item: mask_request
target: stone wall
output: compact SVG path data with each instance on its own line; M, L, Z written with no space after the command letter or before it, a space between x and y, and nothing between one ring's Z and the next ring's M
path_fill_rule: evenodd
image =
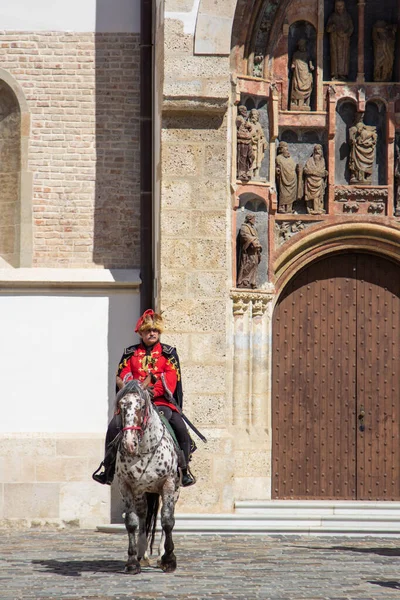
M198 479L195 487L182 491L178 512L230 512L236 499L265 498L270 492L268 414L263 402L263 392L260 388L266 380L266 323L271 315L265 313L267 302L261 312L236 315L234 320L230 290L233 286L232 211L235 201L234 169L232 165L235 154L232 143L236 95L231 96L230 56L194 55L193 36L182 21L167 19L165 23L163 113L161 135L162 155L161 189L160 273L159 307L164 313L168 329L164 335L165 341L176 345L182 359L185 412L208 438L207 446L196 439L199 448L193 457L192 468ZM252 363L248 356L233 370L234 340L240 340L240 323L255 321L255 337L262 329L261 346L256 348ZM246 382L251 380L254 371L254 379L261 377L258 387L256 382L250 395ZM252 329L247 326L243 343L251 344ZM253 410L251 423L243 417Z
M0 494L0 526L14 525L41 526L48 524L62 526L80 526L84 528L95 528L98 524L109 522L109 490L88 479L88 475L95 467L101 459L103 451L103 436L98 435L48 434L9 434L0 436L0 469L1 473Z
M195 487L182 493L179 507L180 511L210 512L230 509L232 502L232 441L228 430L230 411L227 402L227 335L228 315L226 302L229 286L227 277L230 261L228 177L230 148L227 142L228 121L229 71L228 59L224 57L193 57L193 36L184 33L182 22L168 19L165 23L163 113L161 136L162 149L160 259L160 281L159 306L165 315L168 329L163 336L166 341L177 345L183 364L184 405L186 413L210 439L207 445L196 439L199 446L192 463L198 482Z
M0 36L0 55L2 66L16 81L26 99L31 118L29 146L26 150L28 169L33 175L33 192L26 202L31 202L33 212L31 265L38 267L85 267L130 268L140 265L139 162L139 34L52 33L2 32Z

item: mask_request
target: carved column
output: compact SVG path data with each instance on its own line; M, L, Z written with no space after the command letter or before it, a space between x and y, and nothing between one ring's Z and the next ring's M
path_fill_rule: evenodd
M359 0L358 3L358 65L357 82L365 82L364 54L364 30L365 0Z
M324 2L318 2L318 20L316 56L316 61L317 65L316 72L316 97L317 101L316 106L317 111L321 111L324 110L323 85L323 53L324 31Z
M275 174L276 164L275 166L276 154L276 148L275 141L278 137L279 133L279 94L276 85L271 85L270 92L270 119L271 123L270 130L270 181L275 182L276 175Z
M249 324L251 308L249 295L245 292L238 291L234 291L230 294L233 301L234 331L233 380L233 425L236 426L240 425L245 428L249 428L249 415L250 411L249 402L249 388L250 380L249 376L250 368L250 329Z
M233 303L234 328L233 383L233 424L247 430L251 427L256 427L264 431L268 429L269 408L268 406L271 374L270 363L269 325L270 321L268 309L274 296L273 289L265 290L231 290L231 296Z
M336 107L337 105L336 94L334 86L330 85L328 89L328 99L327 97L328 105L328 163L327 168L329 173L328 186L328 213L332 213L335 196L335 143L336 121Z
M390 101L388 104L386 119L387 118L386 126L387 134L387 182L388 188L387 211L387 216L392 216L394 213L394 175L395 153L394 140L395 142L395 105L394 101Z
M251 373L251 410L250 421L252 426L260 430L266 431L268 428L268 417L269 413L267 404L269 397L268 392L270 388L270 371L269 364L270 356L268 327L269 323L267 307L273 296L270 294L261 293L253 296L252 301L252 342L251 346L252 356L251 364L252 368Z

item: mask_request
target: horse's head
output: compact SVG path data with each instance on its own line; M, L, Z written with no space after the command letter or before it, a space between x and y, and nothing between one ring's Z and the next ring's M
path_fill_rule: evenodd
M117 406L121 414L123 438L122 439L122 447L129 454L134 455L138 452L138 448L149 418L150 403L147 392L143 390L138 381L131 381L117 394Z

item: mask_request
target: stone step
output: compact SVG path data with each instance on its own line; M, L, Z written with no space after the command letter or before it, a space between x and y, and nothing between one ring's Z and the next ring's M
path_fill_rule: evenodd
M288 501L269 501L265 502L236 502L234 514L176 514L175 532L183 534L212 534L231 535L247 533L265 535L315 535L383 536L400 537L400 503L383 502L378 503L360 502L330 502L312 501L308 502ZM125 532L124 525L105 525L97 527L99 531L110 532Z
M400 502L393 502L387 501L383 502L353 501L329 501L312 500L308 501L288 500L272 500L270 501L237 501L235 504L235 514L239 514L244 515L249 514L275 515L321 515L365 515L398 516L400 519Z

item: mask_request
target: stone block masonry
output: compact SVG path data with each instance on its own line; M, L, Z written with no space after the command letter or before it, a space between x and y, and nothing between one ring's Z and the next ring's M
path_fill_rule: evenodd
M32 211L32 267L79 267L134 268L140 265L140 212L139 189L140 154L139 141L139 34L48 33L0 32L0 58L2 66L17 82L26 98L31 117L31 126L27 159L28 169L33 174Z

